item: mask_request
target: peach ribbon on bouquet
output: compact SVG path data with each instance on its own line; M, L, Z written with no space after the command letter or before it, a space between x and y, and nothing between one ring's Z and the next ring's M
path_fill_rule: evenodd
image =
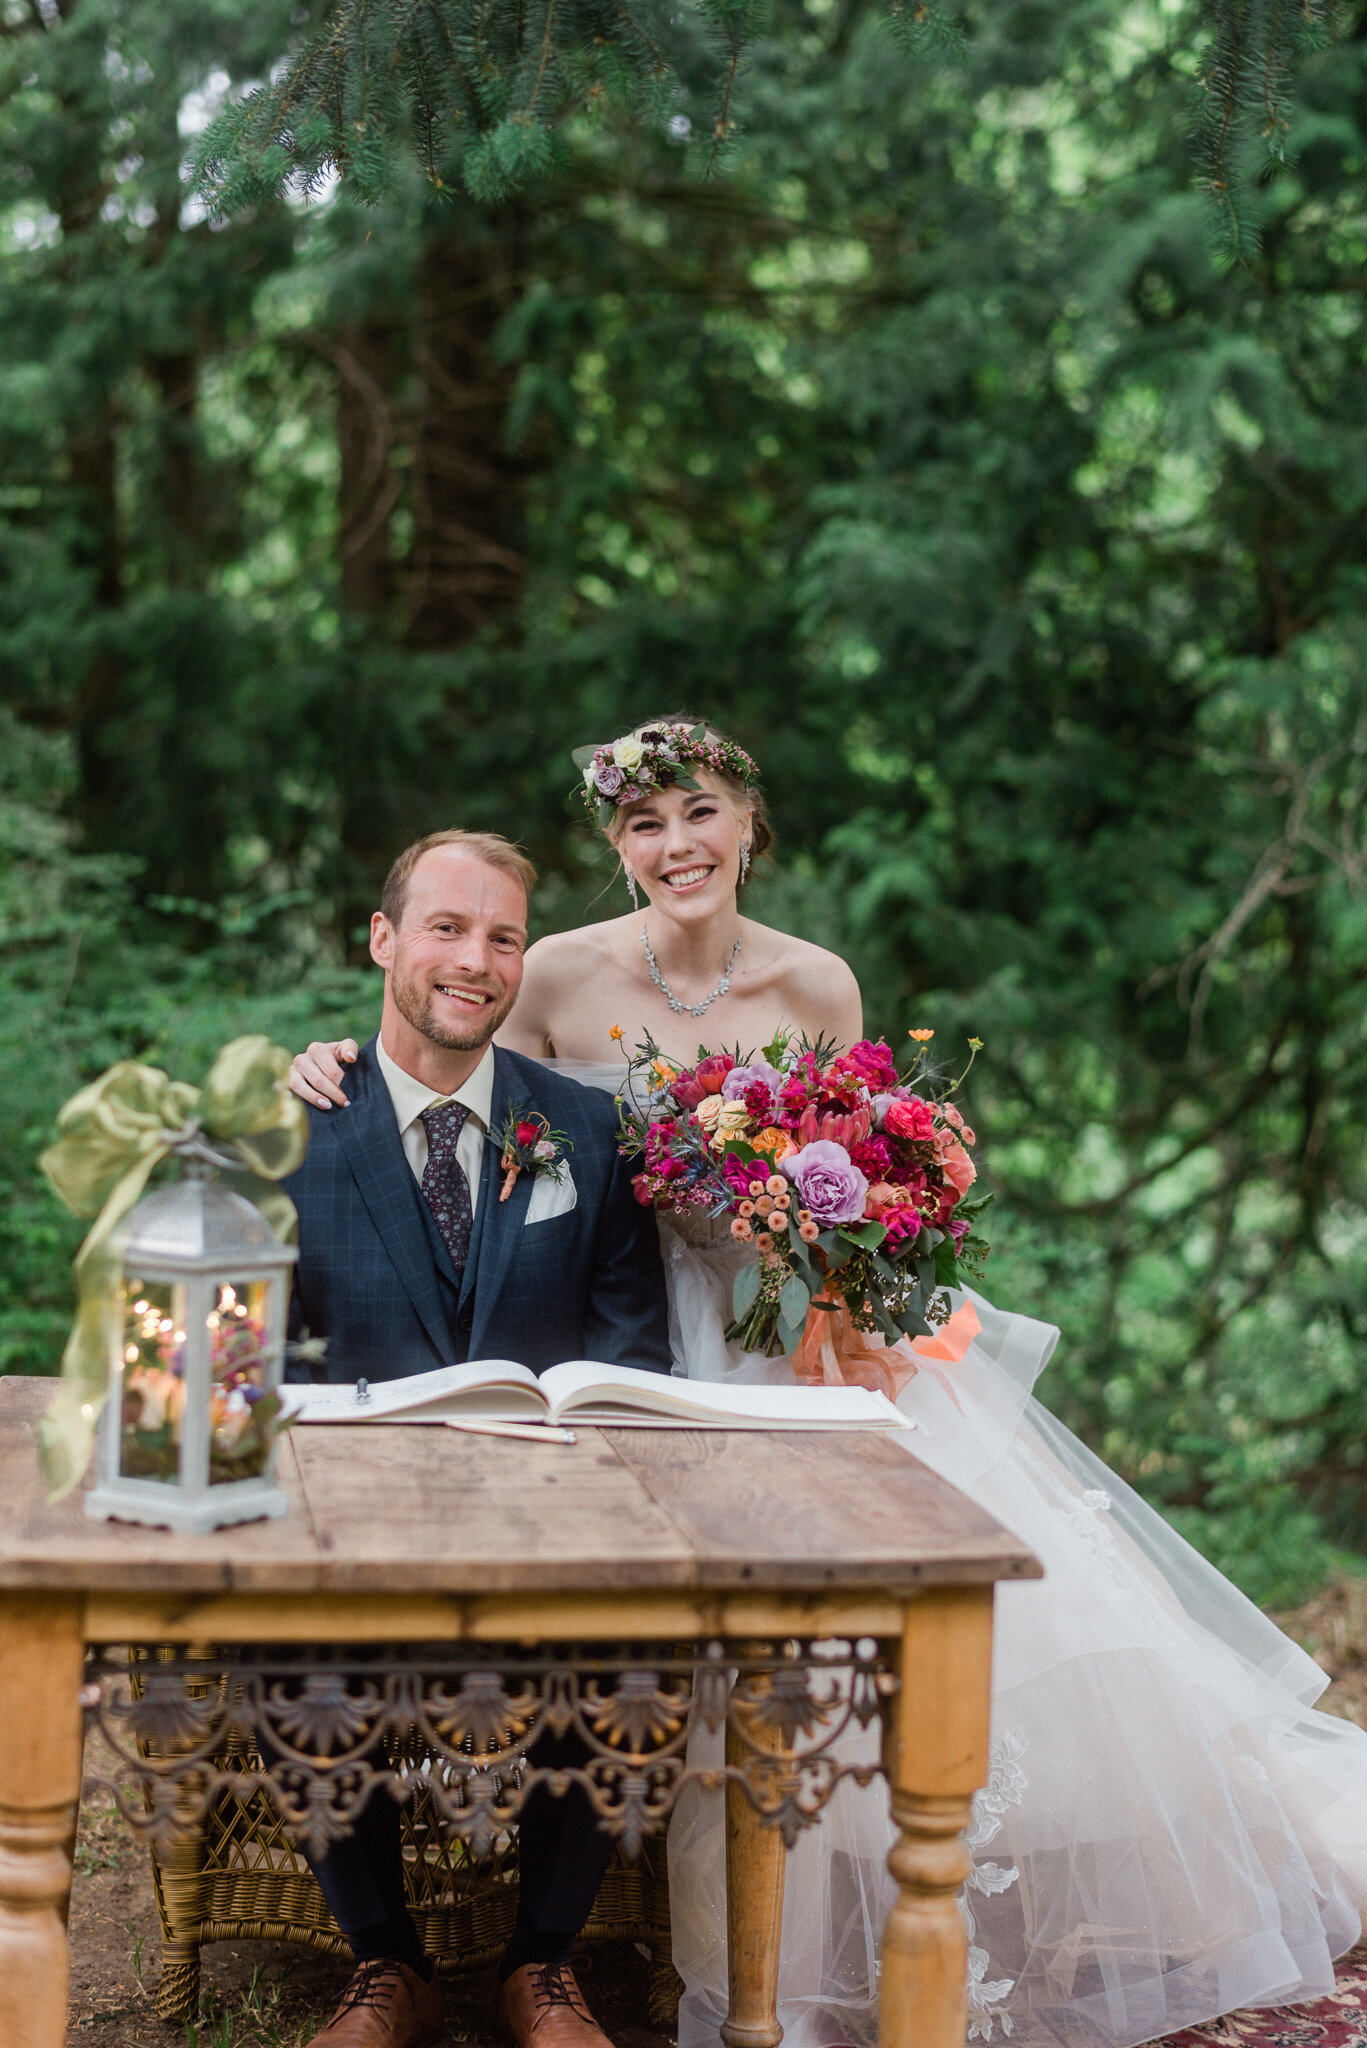
M889 1343L856 1330L844 1301L824 1288L808 1311L803 1335L791 1361L795 1376L802 1385L858 1385L884 1394L893 1401L916 1373L928 1372L960 1406L948 1367L959 1363L982 1327L972 1302L963 1304L933 1335ZM824 1301L835 1305L826 1309L815 1305Z

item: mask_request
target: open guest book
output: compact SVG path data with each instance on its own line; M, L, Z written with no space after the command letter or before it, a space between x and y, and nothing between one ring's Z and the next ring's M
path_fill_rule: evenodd
M911 1424L883 1394L857 1387L739 1385L689 1381L656 1372L587 1361L564 1361L538 1377L520 1363L483 1360L445 1367L409 1377L369 1383L282 1387L281 1392L293 1420L304 1424L465 1422L613 1424L623 1426L753 1429L828 1429L909 1428Z

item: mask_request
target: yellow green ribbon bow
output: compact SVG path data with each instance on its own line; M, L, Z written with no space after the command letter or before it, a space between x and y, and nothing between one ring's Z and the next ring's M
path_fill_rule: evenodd
M122 1332L121 1309L114 1284L121 1258L112 1240L116 1227L140 1197L155 1166L175 1151L222 1152L267 1183L293 1173L304 1159L308 1137L307 1111L285 1084L291 1056L259 1034L230 1041L217 1055L201 1087L173 1081L161 1070L123 1060L70 1099L58 1116L59 1139L38 1161L60 1198L78 1215L97 1217L74 1261L79 1306L63 1355L61 1383L39 1427L39 1446L50 1499L59 1500L81 1481L93 1451L95 1426L107 1396L110 1348ZM257 1183L246 1188L283 1240L293 1235L297 1216L287 1195Z

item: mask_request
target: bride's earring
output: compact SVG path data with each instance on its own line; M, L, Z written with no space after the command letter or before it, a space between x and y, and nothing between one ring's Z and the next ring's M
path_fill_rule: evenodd
M624 875L634 908L639 909L639 903L636 880L633 871L624 865L623 870Z
M747 881L751 857L750 846L748 842L742 842L740 849L739 884L743 887Z

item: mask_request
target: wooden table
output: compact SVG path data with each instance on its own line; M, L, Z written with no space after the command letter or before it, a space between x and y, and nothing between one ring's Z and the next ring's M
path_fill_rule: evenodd
M993 1583L1040 1575L1032 1554L960 1494L881 1435L581 1429L575 1446L540 1446L431 1428L308 1429L291 1434L279 1460L293 1509L287 1518L196 1538L84 1519L78 1498L52 1508L43 1499L33 1432L51 1383L0 1377L0 2041L4 2048L61 2048L67 2012L66 1912L81 1774L83 1662L87 1643L488 1643L877 1638L891 1645L897 1687L885 1720L884 1762L898 1834L888 1862L899 1889L884 1932L881 2001L882 2048L961 2048L966 2032L966 1941L955 1897L970 1867L961 1836L987 1769ZM772 2048L783 1847L776 1830L746 1823L743 1800L728 1798L730 2048Z

